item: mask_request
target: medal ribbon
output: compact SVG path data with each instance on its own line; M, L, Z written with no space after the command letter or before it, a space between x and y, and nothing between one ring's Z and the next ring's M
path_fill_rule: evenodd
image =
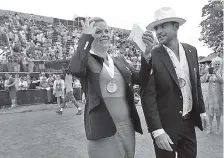
M107 66L104 62L103 65L104 67L107 71L112 79L114 78L114 64L113 60L109 54L108 56L108 60L109 66ZM98 55L94 52L93 51L93 50L90 50L90 53L96 55Z
M103 65L105 69L106 69L112 79L114 78L114 63L112 58L108 55L108 60L109 66L107 66L104 62Z

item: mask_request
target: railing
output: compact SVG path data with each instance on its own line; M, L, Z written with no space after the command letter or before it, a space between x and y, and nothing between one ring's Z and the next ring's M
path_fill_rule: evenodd
M28 61L26 60L0 60L0 73L9 72L15 73L19 73L24 72L33 73L38 72L36 73L42 72L61 73L63 68L67 68L69 63L69 60L48 61L44 60L32 60ZM135 69L138 70L140 69L140 64L132 64Z
M24 72L34 73L35 72L44 72L61 73L62 71L63 66L65 68L68 66L69 60L50 61L38 60L32 60L28 61L24 60L0 60L0 73L7 72L17 73Z

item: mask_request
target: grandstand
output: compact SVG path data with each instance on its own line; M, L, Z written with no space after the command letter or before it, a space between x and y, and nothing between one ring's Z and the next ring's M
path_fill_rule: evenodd
M79 39L81 35L81 20L85 21L85 17L77 17L73 20L69 20L56 18L30 14L11 11L5 10L0 10L0 58L2 61L0 64L0 72L12 72L19 73L26 72L31 73L38 72L60 72L62 64L67 64L72 54L76 51ZM129 62L136 62L136 57L139 57L140 52L136 50L134 46L126 42L126 39L130 32L130 30L126 30L124 29L111 27L112 39L112 45L108 51L112 56L114 52L123 54ZM137 58L138 65L140 61L139 58Z

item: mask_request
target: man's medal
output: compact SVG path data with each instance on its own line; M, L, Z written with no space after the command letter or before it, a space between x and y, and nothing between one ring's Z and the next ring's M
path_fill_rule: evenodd
M181 89L182 88L186 85L186 81L182 78L180 78L178 79L179 83Z

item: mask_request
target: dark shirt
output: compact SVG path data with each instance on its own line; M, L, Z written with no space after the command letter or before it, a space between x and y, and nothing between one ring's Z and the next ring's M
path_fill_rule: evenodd
M4 81L2 80L0 80L0 90L5 90L4 83Z
M29 89L36 89L36 87L40 85L40 82L35 83L34 84L32 80L29 87Z

